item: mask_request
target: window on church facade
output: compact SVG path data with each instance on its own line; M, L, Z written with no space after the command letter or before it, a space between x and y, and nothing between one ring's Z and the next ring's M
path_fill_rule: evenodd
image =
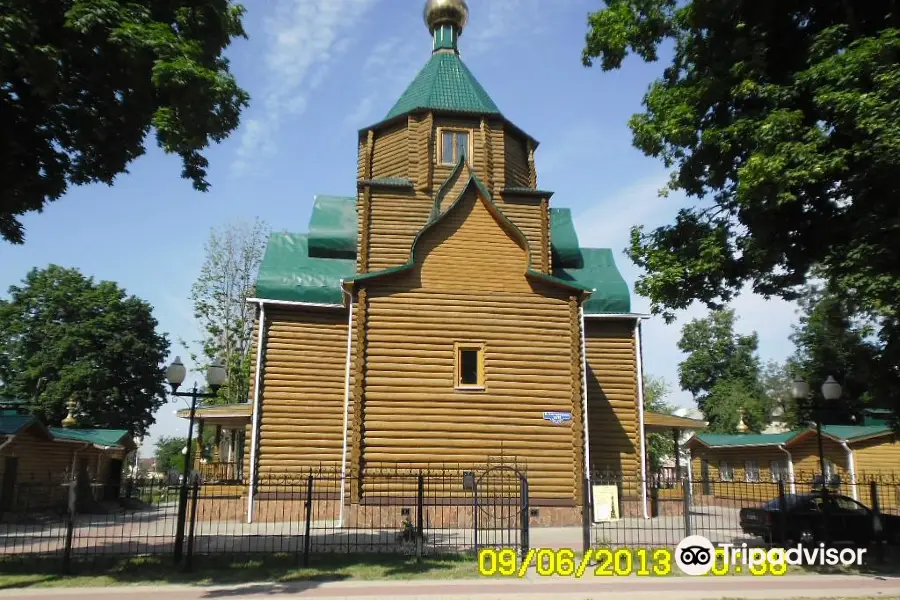
M468 131L456 130L441 130L441 163L447 165L455 165L461 156L468 157L470 153L470 136Z
M479 344L456 344L456 376L455 387L459 389L484 389L484 346Z

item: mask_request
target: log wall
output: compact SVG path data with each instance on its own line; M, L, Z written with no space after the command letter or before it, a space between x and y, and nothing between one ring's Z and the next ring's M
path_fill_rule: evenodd
M410 177L409 149L410 137L408 122L404 121L386 128L378 132L374 139L372 162L372 178Z
M544 411L576 412L581 390L572 383L579 379L579 345L572 342L572 309L569 298L558 290L536 287L524 277L526 258L524 246L503 229L471 187L469 193L421 240L414 272L368 284L365 317L365 356L357 365L364 376L356 396L364 411L359 420L364 423L358 454L363 467L378 469L401 463L409 469L431 465L481 465L493 461L526 463L531 496L536 499L576 502L577 426L573 421L557 427L542 419ZM485 391L462 391L454 388L454 342L485 343Z
M586 319L586 337L588 412L591 469L595 472L604 471L640 478L640 447L637 402L637 383L636 354L633 319Z
M519 136L511 132L507 131L504 136L505 140L505 185L508 187L532 187L531 170L529 166L529 154L526 142Z

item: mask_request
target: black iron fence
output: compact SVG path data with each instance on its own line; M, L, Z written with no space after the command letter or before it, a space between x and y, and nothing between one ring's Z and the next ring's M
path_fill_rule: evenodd
M635 547L674 547L688 535L703 535L714 544L759 545L785 542L766 535L766 530L778 534L785 528L787 537L813 536L816 542L860 541L863 530L870 526L880 527L882 515L900 515L900 475L887 473L857 474L854 481L832 476L823 487L821 475L797 472L792 479L777 477L764 480L758 477L741 480L677 479L642 478L597 473L586 481L586 507L583 523L583 543L590 546ZM791 512L800 499L820 506L821 516L815 518L810 532L795 531L780 519ZM767 507L772 514L761 529L741 520L741 509ZM900 529L879 533L876 528L866 540L900 544Z
M23 482L15 488L12 508L0 514L0 556L59 556L65 566L73 559L101 556L169 555L189 569L193 555L291 554L303 565L313 553L390 553L421 557L445 553L464 554L485 547L526 549L529 543L529 513L527 481L522 472L507 466L493 466L468 471L450 470L366 472L362 478L322 469L298 475L263 475L252 488L247 483L207 481L197 477L183 486L152 479L123 482L120 497L111 500L100 485L85 499L76 482L40 484Z

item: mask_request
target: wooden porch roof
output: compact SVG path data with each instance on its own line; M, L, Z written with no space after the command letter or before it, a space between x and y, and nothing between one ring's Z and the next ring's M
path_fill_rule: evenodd
M196 419L204 421L215 422L249 422L252 415L252 406L248 403L242 404L234 404L206 407L197 409L195 413ZM186 419L190 418L190 409L178 410L177 416Z
M708 425L705 421L691 418L665 414L649 411L645 411L644 416L644 425L646 430L655 431L677 429L684 429L700 431L705 430Z

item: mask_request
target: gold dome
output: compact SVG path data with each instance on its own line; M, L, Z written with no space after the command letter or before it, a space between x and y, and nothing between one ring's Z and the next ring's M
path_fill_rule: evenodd
M465 0L427 0L424 11L424 20L432 32L438 24L451 24L456 26L461 33L467 24L469 15L469 10Z

